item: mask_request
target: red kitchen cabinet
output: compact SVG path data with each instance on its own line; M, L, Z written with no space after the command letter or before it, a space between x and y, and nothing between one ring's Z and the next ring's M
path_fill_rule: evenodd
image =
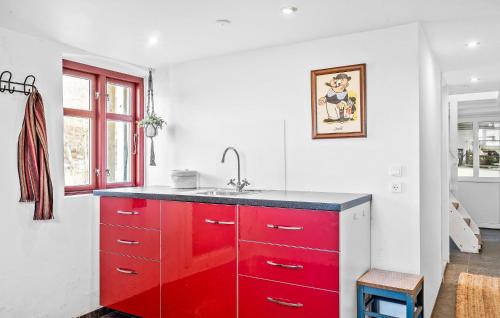
M270 280L290 283L335 291L339 291L339 255L335 252L327 252L308 249L279 246L268 244L258 244L251 242L239 241L239 255L238 259L239 267L239 274L262 278Z
M100 201L100 215L101 223L143 228L156 229L160 229L160 201L126 198L103 197Z
M239 318L277 318L281 317L292 318L339 318L339 297L337 292L326 291L281 283L240 276L239 281L240 298L239 307Z
M370 204L366 203L340 212L185 202L103 197L101 201L100 248L100 299L101 305L145 318L274 318L278 317L297 318L349 318L355 316L356 298L356 279L370 267Z
M239 211L240 223L239 239L244 240L303 247L335 251L339 251L339 213L326 211L315 211L290 209L248 206L240 206Z
M156 318L160 317L160 262L149 261L105 252L100 252L100 301L101 305L145 318Z
M162 230L163 236L162 253L164 261L162 265L162 317L191 318L232 318L236 316L236 206L220 205L183 202L163 201L162 206Z
M101 251L113 252L125 255L155 260L160 260L160 238L161 234L160 230L140 229L114 225L100 224L100 247Z

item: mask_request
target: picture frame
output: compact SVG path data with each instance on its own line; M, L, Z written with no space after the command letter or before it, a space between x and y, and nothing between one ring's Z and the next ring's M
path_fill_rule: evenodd
M314 70L311 71L311 103L312 125L312 139L318 139L341 138L360 138L367 137L366 116L366 64L358 64L353 65Z

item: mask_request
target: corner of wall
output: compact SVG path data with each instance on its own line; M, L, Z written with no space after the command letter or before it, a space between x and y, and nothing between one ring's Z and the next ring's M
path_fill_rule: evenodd
M418 24L418 51L419 131L419 166L420 238L420 266L421 274L425 276L426 286L425 301L427 309L424 317L429 317L437 297L442 278L443 239L442 235L443 229L442 225L443 219L442 201L443 191L442 183L443 155L443 125L442 82L441 72L437 61L431 49L424 29Z

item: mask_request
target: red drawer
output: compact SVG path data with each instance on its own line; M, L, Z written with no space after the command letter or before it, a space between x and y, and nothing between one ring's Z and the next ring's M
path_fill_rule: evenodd
M245 240L304 247L336 251L339 251L339 213L335 212L299 210L293 209L259 207L241 206L239 209L239 238Z
M101 224L100 227L100 247L101 251L113 252L123 254L157 260L160 260L160 231L148 229L140 229L113 225Z
M160 229L160 201L126 198L101 197L100 202L101 223L145 228Z
M138 259L100 252L100 302L102 306L108 307L131 314L140 316L146 318L156 318L160 317L160 263L158 262Z
M337 252L329 252L306 249L255 243L249 242L239 242L239 273L242 274L266 279L331 290L334 291L339 291L339 256Z
M294 318L306 318L310 317L319 318L339 318L339 298L336 292L327 291L272 282L240 276L239 281L239 318L275 318L279 317Z

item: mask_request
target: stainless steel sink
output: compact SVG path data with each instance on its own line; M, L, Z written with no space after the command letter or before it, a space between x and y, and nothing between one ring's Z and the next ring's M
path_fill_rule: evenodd
M244 190L240 192L239 191L223 189L214 189L216 190L212 190L197 192L196 194L200 195L215 196L235 196L242 195L259 192L258 190Z

